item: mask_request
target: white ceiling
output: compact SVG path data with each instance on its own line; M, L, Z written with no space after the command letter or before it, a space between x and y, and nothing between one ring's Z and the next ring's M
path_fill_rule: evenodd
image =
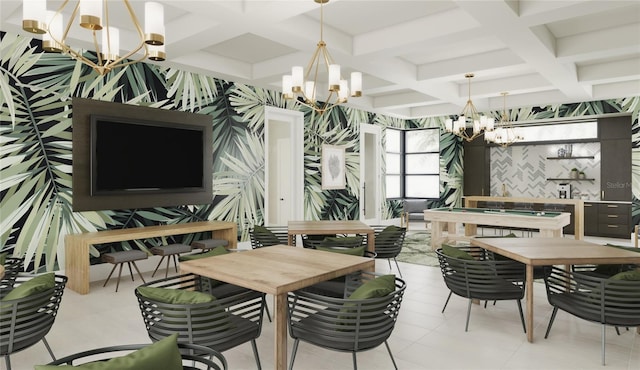
M344 77L353 70L363 72L363 97L349 99L349 105L369 111L409 118L460 113L469 95L465 73L476 74L471 83L471 98L479 111L503 109L502 91L509 92L506 107L533 106L607 99L640 95L640 0L527 0L447 1L424 0L332 0L324 6L324 39L336 63L341 64ZM206 1L156 0L165 5L167 65L224 79L280 91L281 78L294 65L306 66L320 38L320 5L312 0L210 0ZM25 34L21 29L22 0L1 0L0 5L0 30ZM128 30L129 36L121 44L121 48L133 47L133 31L123 10L115 0L112 8L111 23ZM143 22L143 1L131 0L139 18ZM72 32L73 42L86 47L91 45ZM55 10L63 1L48 1L48 9Z

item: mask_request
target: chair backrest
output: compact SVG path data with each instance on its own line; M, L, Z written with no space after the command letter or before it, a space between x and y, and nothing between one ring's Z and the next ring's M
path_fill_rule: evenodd
M406 227L400 227L393 225L375 225L371 227L374 229L375 237L375 249L378 258L394 258L401 252L406 234Z
M473 246L459 248L474 256L474 259L465 259L452 257L444 254L441 248L436 250L442 275L447 286L453 293L466 298L487 299L495 299L490 297L504 294L506 289L518 288L513 295L509 295L508 299L524 298L524 289L525 271L520 263L510 260L495 260L490 258L484 249Z
M255 226L249 229L251 245L252 249L260 248L279 244L286 245L288 244L288 226Z
M55 320L67 280L67 276L55 275L55 284L53 288L22 298L12 300L0 301L0 355L8 355L29 347L42 340L50 330ZM18 276L15 280L14 288L32 278L27 276Z
M242 290L237 293L205 303L168 303L146 297L141 294L138 287L135 292L146 328L149 336L152 340L156 341L178 332L178 343L193 343L212 348L221 352L258 337L261 331L263 316L263 294L252 290ZM184 274L143 284L142 286L170 289L203 291L199 275Z
M210 348L199 345L184 343L178 343L178 347L180 351L183 362L183 369L201 369L206 365L206 369L221 370L226 370L228 366L226 359L221 353ZM76 365L99 361L105 361L117 357L122 356L130 352L142 349L150 345L148 344L131 344L125 345L103 347L81 352L64 357L51 362L47 365ZM192 354L197 353L197 355Z
M5 270L3 276L0 280L0 299L13 288L16 278L20 272L24 270L24 258L7 257L3 265Z
M545 284L549 303L567 312L589 321L610 325L635 327L640 325L640 282L634 281L615 280L577 272L566 271L553 266L545 280Z
M350 351L357 351L370 349L384 342L392 334L407 284L401 278L395 278L395 291L383 297L362 299L337 298L325 296L300 290L288 294L288 317L290 334L294 338L312 338L313 343L328 348ZM349 285L358 280L348 277Z

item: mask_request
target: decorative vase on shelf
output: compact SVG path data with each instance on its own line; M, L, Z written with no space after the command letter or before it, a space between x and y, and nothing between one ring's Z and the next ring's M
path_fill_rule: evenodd
M570 172L570 178L574 179L578 179L579 174L578 170L574 168Z

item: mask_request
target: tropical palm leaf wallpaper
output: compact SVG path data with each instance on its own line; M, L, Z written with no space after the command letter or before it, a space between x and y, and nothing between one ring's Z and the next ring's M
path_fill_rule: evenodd
M239 223L239 240L247 240L248 226L262 223L264 210L264 105L304 111L305 219L357 219L359 194L359 126L350 122L366 122L383 127L411 128L424 127L442 127L445 117L434 117L417 120L404 120L345 107L337 107L322 116L282 98L281 93L170 68L141 63L111 72L102 78L85 66L63 55L42 53L39 40L0 31L0 250L24 257L29 270L55 270L64 265L64 235L72 233L135 227L164 223L180 223L203 220L224 220ZM214 198L212 204L146 209L127 209L85 212L72 212L71 116L73 111L71 97L78 97L194 112L211 116L214 135ZM527 107L512 111L512 120L583 116L605 113L631 112L633 116L633 165L634 223L640 218L637 205L640 192L640 168L638 116L640 97L542 107ZM436 205L459 205L462 193L463 152L461 141L444 132L441 136L441 196ZM347 185L345 190L322 190L319 165L322 143L346 146ZM166 242L163 237L98 246L90 251L93 263L105 250L138 248L144 250ZM399 201L384 201L383 218L398 217L401 206ZM188 235L179 241L187 243L201 235Z

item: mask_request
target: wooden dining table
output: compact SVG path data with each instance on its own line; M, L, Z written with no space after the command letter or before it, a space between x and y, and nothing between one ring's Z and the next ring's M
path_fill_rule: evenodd
M356 234L367 234L367 250L371 252L375 252L375 234L374 229L363 222L355 220L319 220L315 221L288 221L288 245L294 245L294 241L297 235L303 235L307 234L314 235Z
M277 245L189 261L181 262L180 267L181 272L188 272L233 284L261 292L273 295L275 303L274 314L274 333L275 369L287 369L287 293L321 282L361 270L370 270L375 268L375 263L373 259L310 249L281 245Z
M526 320L527 338L529 342L533 342L534 338L533 331L533 270L534 266L564 265L568 271L572 265L585 264L640 264L640 253L619 248L611 247L580 240L565 238L549 238L535 237L533 238L471 238L471 244L513 259L526 265L525 295L526 305Z

